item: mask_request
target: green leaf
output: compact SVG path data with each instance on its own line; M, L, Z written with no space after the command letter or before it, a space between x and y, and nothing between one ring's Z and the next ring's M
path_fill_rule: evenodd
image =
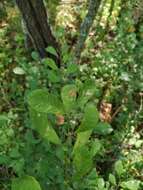
M94 105L90 103L86 105L85 110L84 116L81 124L78 130L78 132L82 132L87 130L91 130L95 128L99 119L99 114L95 106L96 105Z
M34 177L30 176L23 176L25 177L17 178L12 180L12 190L41 190L40 184L38 183Z
M30 117L32 125L33 130L34 129L43 137L45 133L47 125L47 114L45 113L38 112L33 109L31 109L29 111L30 113Z
M122 72L121 76L120 77L121 80L128 82L131 80L129 74L126 72Z
M56 51L55 48L54 48L51 46L47 47L46 50L47 52L52 54L53 55L58 56Z
M98 178L97 180L98 190L103 190L105 185L105 182L103 178Z
M34 110L31 109L30 112L30 116L32 123L33 128L39 133L42 138L47 140L52 143L57 144L61 144L61 141L54 129L52 127L50 123L47 118L47 114L43 113L39 113Z
M14 73L18 75L24 75L25 73L25 71L20 67L15 67L13 70Z
M98 134L102 135L106 135L110 134L113 130L110 124L102 122L100 122L96 127L94 131Z
M73 163L75 167L76 170L75 179L79 179L83 176L89 172L92 167L93 162L92 161L92 156L89 151L87 147L84 146L82 147L78 150L74 156Z
M90 180L94 180L94 182L97 177L98 179L98 173L96 169L97 168L93 168L91 172L89 173L88 178Z
M138 190L140 185L140 181L138 180L128 180L130 181L122 182L120 185L121 187L129 190Z
M92 168L94 169L91 169L90 173L86 176L86 189L95 189L96 186L97 188L97 184L98 174L96 168Z
M55 144L59 144L60 146L61 142L61 141L58 136L54 129L49 125L51 124L48 124L46 128L45 134L43 136L44 138L51 142Z
M8 117L4 115L0 115L0 127L1 127L6 124L7 124L8 120Z
M109 174L109 180L111 184L116 185L116 179L114 175L113 174Z
M93 156L94 156L99 152L101 148L101 144L100 140L96 139L92 142L90 151L92 155Z
M118 160L115 164L115 170L118 175L121 176L121 175L124 171L123 165L121 160Z
M82 86L78 100L78 103L81 108L83 108L86 103L95 95L98 90L95 84L96 83L91 82L93 81L88 81L84 84L82 85L84 86Z
M99 118L99 115L97 110L95 106L91 104L88 104L85 108L85 112L83 118L83 119L79 128L77 131L78 132L76 141L73 149L73 153L86 144L88 141L93 129L95 128Z
M50 94L49 94L47 90L39 89L38 90L32 91L28 97L28 103L32 109L36 110L37 112L46 113L63 113L62 104L61 102L56 95Z
M52 69L54 70L58 70L58 69L57 65L56 65L54 60L50 58L46 58L42 60L43 63L47 65Z
M49 70L48 73L48 79L51 81L49 82L56 83L60 82L61 79L58 73L52 70Z
M72 85L67 85L62 88L61 93L62 100L66 111L68 112L70 111L75 107L76 103L77 92L77 88L76 86L71 84Z
M78 65L73 63L74 64L69 64L67 68L67 73L69 74L73 74L77 72L78 72L79 68L78 69Z
M39 56L37 52L33 51L31 54L31 55L34 61L35 59L35 61L39 60Z
M88 131L81 132L77 134L77 138L73 149L73 153L76 153L74 152L78 151L78 149L79 149L87 143L92 132L92 130L86 130Z

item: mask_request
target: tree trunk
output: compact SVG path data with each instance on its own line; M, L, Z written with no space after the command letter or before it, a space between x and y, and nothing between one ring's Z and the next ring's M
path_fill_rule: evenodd
M102 1L103 0L90 0L89 2L89 6L87 14L81 25L80 32L77 44L75 50L75 61L78 62L80 58L82 51L84 47L84 44L87 38L91 27L94 21L94 20L99 8Z
M59 45L56 40L51 31L50 25L49 25L47 16L46 9L44 5L43 0L16 0L17 5L21 13L29 36L29 40L31 39L32 42L34 47L38 52L41 58L48 57L54 59L57 64L60 65L60 49ZM45 48L49 47L47 46L52 46L56 51L57 52L57 56L54 55L46 52Z

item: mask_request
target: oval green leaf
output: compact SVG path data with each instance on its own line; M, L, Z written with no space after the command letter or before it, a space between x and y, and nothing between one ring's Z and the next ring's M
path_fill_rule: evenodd
M92 156L89 151L87 147L85 146L81 147L78 151L74 156L73 163L75 167L76 171L74 178L78 180L79 179L83 176L87 174L90 170L92 167L93 162L92 160Z
M102 122L100 122L96 127L94 131L98 134L101 135L106 135L110 134L113 130L110 124Z
M25 177L17 178L12 180L12 190L41 190L40 184L38 182L34 177L30 176L23 176Z
M121 185L122 188L130 190L138 190L140 185L140 181L138 180L130 180L128 181L122 182Z
M39 90L32 91L28 97L28 103L32 109L36 110L37 112L46 113L63 113L62 104L61 102L56 95L50 94L49 94L47 90L37 89Z
M76 86L71 84L72 85L67 85L62 88L61 95L62 99L65 109L65 110L69 112L70 111L75 107L76 103L77 92L77 88Z
M120 176L124 173L124 170L123 165L121 160L117 160L119 161L116 161L115 166L115 170L119 177Z
M40 134L41 138L45 139L52 143L57 144L61 144L61 141L56 132L52 127L50 124L50 123L47 118L47 114L43 113L36 112L36 111L31 109L30 112L30 116L33 128L34 129Z
M55 48L54 48L51 46L50 46L46 48L46 51L51 54L57 56L58 56L56 51Z
M85 143L87 143L92 132L92 130L86 130L88 131L81 132L77 134L77 136L75 144L73 150L73 155L77 150L78 152L78 148L79 149L83 146L87 144Z
M42 60L42 64L43 63L47 65L52 69L54 70L58 70L58 69L57 65L56 65L54 60L50 58L46 58Z
M78 132L81 132L94 129L96 126L99 119L99 114L97 110L97 109L94 104L89 103L85 108L85 111L83 119L81 124L78 130Z

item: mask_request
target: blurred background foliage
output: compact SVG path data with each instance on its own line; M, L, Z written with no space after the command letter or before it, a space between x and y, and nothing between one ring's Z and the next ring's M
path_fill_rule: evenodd
M0 1L0 109L0 190L10 190L11 180L14 176L28 174L34 176L40 183L43 189L60 190L85 190L91 189L100 190L142 190L143 188L143 86L143 0L103 0L86 42L84 50L81 57L81 64L77 66L72 62L72 50L74 50L79 32L80 25L87 13L88 1L84 0L45 0L49 17L49 21L58 40L61 44L63 65L56 75L52 75L47 66L38 59L38 55L34 52L30 55L24 47L24 36L21 26L21 17L13 1L11 0ZM95 103L103 119L112 125L113 131L110 135L104 136L93 133L91 141L98 138L101 147L94 159L94 166L92 171L82 180L77 184L72 185L67 176L70 176L72 171L68 169L68 175L63 169L65 163L68 165L68 157L71 150L66 151L66 163L61 162L63 158L59 149L52 144L43 142L35 131L31 128L25 96L31 91L40 88L49 88L51 92L57 94L63 86L63 84L74 83L80 87L85 84L86 89L84 93L90 92L90 88L96 88L92 97L89 96L91 101ZM83 114L78 112L72 115L59 129L59 134L64 140L68 137L68 144L73 137L72 131L69 127L74 128Z

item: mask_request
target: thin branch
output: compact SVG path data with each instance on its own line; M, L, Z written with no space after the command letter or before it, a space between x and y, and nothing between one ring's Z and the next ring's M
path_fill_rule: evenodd
M108 33L110 22L111 17L114 9L115 4L115 0L112 0L111 3L111 5L109 11L109 15L107 19L106 27L105 28L105 32Z

